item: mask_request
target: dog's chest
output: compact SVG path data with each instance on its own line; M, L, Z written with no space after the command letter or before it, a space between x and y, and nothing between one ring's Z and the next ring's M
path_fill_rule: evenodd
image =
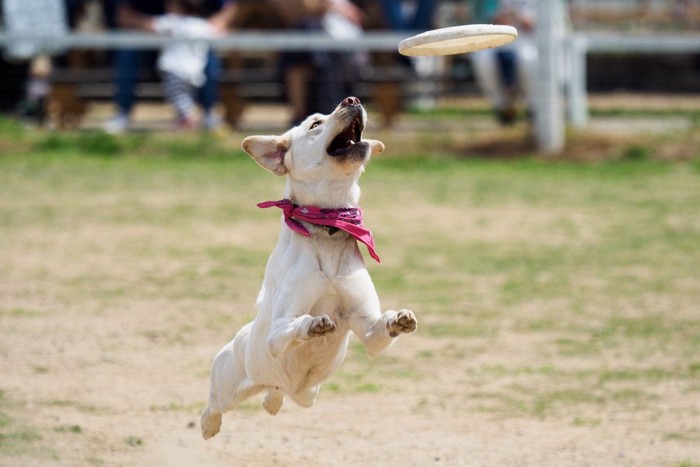
M369 281L366 280L367 271L356 241L343 232L338 232L333 235L315 229L311 237L306 237L287 231L283 232L281 241L271 260L272 267L267 268L266 282L270 285L266 289L266 293L280 293L279 284L285 284L287 290L303 299L299 302L309 302L302 297L311 297L311 309L299 311L316 316L327 314L340 318L344 317L347 311L353 309L353 303Z
M357 260L362 261L356 241L344 232L337 232L332 235L324 231L314 235L310 240L313 250L314 261L317 262L319 270L328 277L330 281L335 283L337 279L347 275L349 271L357 266Z
M326 314L336 319L344 316L345 314L343 310L348 302L347 297L345 280L342 276L332 275L327 275L323 272L318 276L324 278L317 283L318 289L312 292L317 297L308 313L313 316L318 316Z

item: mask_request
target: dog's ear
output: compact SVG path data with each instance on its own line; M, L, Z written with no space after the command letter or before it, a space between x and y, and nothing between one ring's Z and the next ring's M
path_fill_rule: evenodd
M366 139L368 140L363 140L361 141L369 143L371 150L371 155L374 156L382 153L385 149L385 147L383 143L377 140L376 140Z
M241 144L243 150L251 156L259 165L277 175L284 175L288 172L284 162L285 153L290 149L290 139L284 136L251 136L244 139Z

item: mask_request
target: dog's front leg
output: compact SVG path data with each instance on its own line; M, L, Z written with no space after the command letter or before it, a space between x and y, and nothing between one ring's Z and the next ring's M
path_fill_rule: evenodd
M412 311L404 309L398 311L388 310L382 314L379 299L369 275L366 271L357 271L349 281L348 296L349 307L352 311L348 320L351 330L360 339L370 356L377 356L393 342L394 338L403 333L411 333L417 329L417 319Z
M326 291L329 284L327 278L324 274L309 274L295 284L288 284L275 300L273 304L273 318L267 340L269 350L271 354L275 358L297 347L310 339L328 334L335 331L336 325L327 315L313 316L308 314L320 295Z
M271 355L275 358L297 347L307 340L334 332L336 327L335 323L326 315L317 316L315 317L306 314L288 321L284 318L278 319L273 323L268 340L268 344Z
M403 309L398 311L392 310L388 310L382 314L377 312L362 311L358 310L349 320L350 327L355 335L361 340L368 354L373 357L378 355L384 350L393 342L394 338L404 333L412 333L417 327L417 321L413 312L409 310Z

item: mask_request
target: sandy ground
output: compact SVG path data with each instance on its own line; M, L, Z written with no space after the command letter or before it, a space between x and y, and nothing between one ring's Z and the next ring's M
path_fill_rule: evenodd
M135 303L123 308L90 314L78 304L64 303L70 312L40 311L36 316L4 318L0 349L3 365L2 385L10 416L41 434L40 448L30 447L22 457L0 457L0 465L271 466L323 466L530 465L534 466L675 465L683 459L698 459L700 448L681 439L675 442L660 437L663 432L692 432L693 415L687 416L682 394L662 399L666 407L654 414L645 411L591 410L588 417L599 420L589 425L572 423L573 413L545 419L534 417L505 417L477 411L466 395L475 389L464 375L478 363L468 356L439 363L416 365L422 376L399 388L390 375L378 375L371 383L383 386L378 392L351 394L322 392L316 405L305 410L288 403L275 418L261 410L259 397L225 416L222 433L210 441L201 440L197 417L207 395L207 363L217 349L222 332L194 330L181 342L167 334L184 322L186 303ZM377 361L391 369L381 358L402 362L437 346L435 342L419 335L403 338ZM47 288L31 290L26 285L12 295L34 309L50 310L62 300ZM493 364L511 362L519 343L510 341L508 346L487 356ZM350 355L345 366L351 368L357 355ZM536 364L531 355L515 357ZM522 342L523 348L530 348L534 342Z

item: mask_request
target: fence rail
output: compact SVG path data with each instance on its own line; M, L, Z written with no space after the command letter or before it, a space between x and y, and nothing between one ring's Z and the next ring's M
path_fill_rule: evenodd
M587 99L586 64L586 58L589 53L664 54L700 53L700 34L658 34L591 32L573 34L568 37L566 46L569 52L570 77L566 87L567 116L571 125L578 128L586 127L589 116Z
M575 40L582 40L587 52L606 53L700 53L700 34L663 34L621 33L588 32L574 34Z
M574 127L584 127L588 119L586 80L586 56L590 53L661 53L665 54L700 53L700 34L680 34L588 32L579 32L566 36L564 46L568 50L570 72L566 88L567 118ZM298 33L286 31L267 32L239 32L218 38L206 40L214 49L222 51L320 51L396 51L399 42L414 33L407 30L402 33L384 32L368 32L361 37L349 39L338 39L323 33ZM10 34L0 29L0 48L11 48L23 43L26 50L45 50L54 52L73 48L94 49L111 49L126 48L159 49L176 41L190 41L201 42L202 40L177 39L141 32L125 31L98 33L74 33L49 35L33 34Z
M213 39L178 39L141 32L118 31L99 33L72 33L57 35L27 34L11 34L0 30L0 48L19 42L30 42L40 49L46 47L51 50L77 48L100 49L135 48L148 49L159 49L175 41L208 42L217 50L262 51L271 50L294 51L314 51L318 50L351 51L376 50L381 51L396 51L399 42L414 33L368 32L358 38L348 39L338 39L322 33L268 32L240 32ZM588 52L607 53L691 53L700 52L700 34L685 33L681 34L587 32L573 33L569 38L581 42Z
M287 51L362 51L367 50L396 51L400 41L411 35L411 33L375 33L369 32L357 38L347 39L338 39L323 33L267 32L242 32L211 39L178 39L149 33L121 31L98 33L70 33L62 35L12 34L0 31L0 47L21 43L30 43L38 50L55 50L76 48L99 49L129 49L133 48L146 49L159 49L175 42L208 42L215 50L258 51L274 50Z

